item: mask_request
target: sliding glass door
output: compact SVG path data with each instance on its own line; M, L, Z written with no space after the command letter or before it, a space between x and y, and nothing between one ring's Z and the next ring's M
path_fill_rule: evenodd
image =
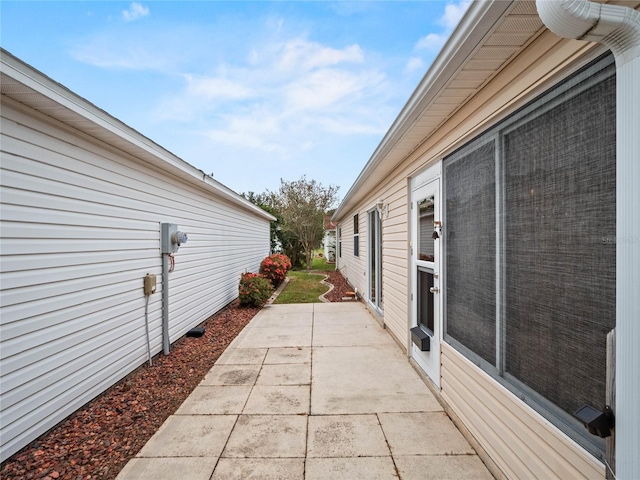
M377 210L374 209L368 213L368 245L369 259L368 263L369 279L369 300L371 304L379 310L382 310L382 237L380 216Z

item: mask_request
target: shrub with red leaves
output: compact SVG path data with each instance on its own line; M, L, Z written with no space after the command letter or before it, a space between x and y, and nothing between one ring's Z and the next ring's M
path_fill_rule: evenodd
M263 305L270 297L275 289L267 278L260 274L252 273L245 273L241 275L239 287L239 296L240 304L244 306L249 306L258 307Z
M275 289L284 281L287 271L293 266L288 256L281 254L272 254L267 257L261 262L259 272L270 281Z

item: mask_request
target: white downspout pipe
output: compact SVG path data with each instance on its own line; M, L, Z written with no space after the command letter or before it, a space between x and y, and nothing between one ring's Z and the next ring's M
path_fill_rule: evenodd
M610 48L615 57L617 81L617 108L616 131L617 139L616 232L616 404L614 408L616 416L616 478L621 479L638 479L640 474L640 296L637 292L640 287L640 13L628 7L600 4L585 0L536 0L539 16L550 30L562 37L598 42Z

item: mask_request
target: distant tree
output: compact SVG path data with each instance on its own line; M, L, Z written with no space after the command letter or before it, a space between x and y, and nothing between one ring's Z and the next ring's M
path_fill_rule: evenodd
M293 267L301 267L304 256L304 250L302 245L298 238L294 236L288 231L287 232L283 228L280 232L280 237L282 240L282 253L286 254L290 259Z
M324 187L314 180L307 180L304 175L300 180L288 182L281 179L281 185L279 191L272 194L276 207L282 218L282 229L285 234L299 241L304 251L307 269L311 269L314 249L321 245L324 235L324 217L327 211L332 208L337 201L337 194L339 187L335 186Z
M270 227L270 241L272 253L284 253L289 257L294 267L301 267L304 251L300 242L288 232L283 229L283 218L281 213L276 204L276 194L268 191L261 193L249 192L240 194L245 198L254 204L276 217L276 220L271 222Z

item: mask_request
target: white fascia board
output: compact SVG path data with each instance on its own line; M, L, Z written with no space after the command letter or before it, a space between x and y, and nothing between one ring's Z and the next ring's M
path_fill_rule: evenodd
M357 193L365 184L370 175L384 162L394 145L398 143L409 130L439 92L443 89L454 74L461 69L483 39L512 6L513 1L489 0L487 1L473 1L442 49L393 123L348 192L332 217L332 221L339 221L349 208Z
M200 170L170 152L151 140L54 80L25 63L5 50L0 48L0 72L22 84L47 99L52 101L81 118L98 126L107 133L114 135L125 141L131 147L125 152L141 159L141 151L160 161L170 169L182 173L181 177L200 187L204 187L216 195L226 200L270 221L274 221L275 217L247 200Z

